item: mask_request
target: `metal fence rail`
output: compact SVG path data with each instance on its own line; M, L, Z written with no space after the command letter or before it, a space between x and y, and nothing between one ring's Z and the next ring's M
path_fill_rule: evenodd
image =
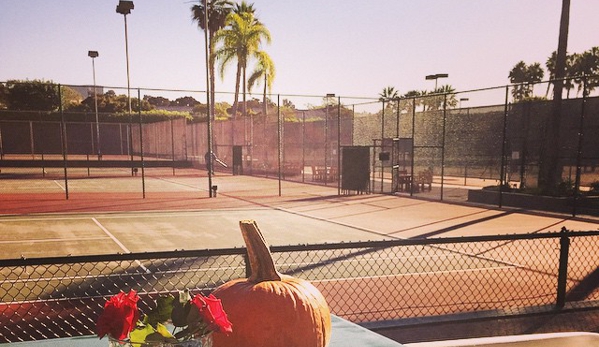
M273 255L281 272L309 280L323 292L333 313L355 322L369 322L489 310L504 311L532 306L553 305L559 309L567 302L591 302L599 299L599 231L571 232L564 229L558 233L405 240L272 247ZM28 259L0 260L1 283L0 288L0 343L94 334L95 322L107 298L122 290L136 289L141 297L139 306L142 311L151 307L157 295L174 292L186 288L207 293L226 281L247 276L245 248L122 254L107 255Z

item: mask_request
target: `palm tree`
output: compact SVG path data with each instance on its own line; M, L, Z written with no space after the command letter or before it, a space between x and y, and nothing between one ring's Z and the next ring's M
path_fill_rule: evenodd
M584 96L587 97L597 86L597 78L591 77L590 79L584 76L592 76L599 73L599 47L594 47L580 54L576 54L571 67L572 75L576 76L573 81L578 85L577 92L578 95L582 89ZM586 87L584 84L586 78Z
M393 100L397 98L398 98L398 92L394 87L390 86L383 88L383 91L379 94L380 98L379 100L381 101L385 100L386 101Z
M528 79L528 82L530 86L530 95L531 97L534 93L534 85L542 81L544 76L544 71L542 68L540 63L536 62L537 63L530 64L528 67L527 75Z
M445 94L444 101L446 103L446 107L449 108L455 108L458 104L458 100L455 93L455 88L450 85L443 85L436 90L436 93Z
M535 63L528 65L523 61L519 61L512 69L509 74L510 83L516 84L512 90L512 94L515 100L522 100L531 97L533 94L533 90L534 84L542 81L544 75L544 71L541 67L540 63Z
M395 108L396 104L396 100L399 96L399 92L393 87L389 86L382 89L384 90L379 94L379 101L383 102L387 102L387 104L386 108L390 108L392 110Z
M238 13L236 14L250 13L255 16L255 11L254 4L249 4L245 1L240 2L242 3L235 3L233 10L233 12Z
M512 90L512 94L515 100L519 100L524 99L527 94L527 91L525 83L527 80L527 66L524 61L520 61L515 65L509 73L509 77L510 83L515 84L519 84L514 86Z
M263 113L265 117L267 114L267 91L272 91L272 84L276 75L274 63L269 55L264 51L258 51L255 53L255 57L257 60L257 64L254 71L251 75L248 80L248 89L251 93L251 90L255 84L259 84L260 80L264 79L263 99Z
M412 108L413 107L417 107L422 104L423 100L421 97L422 96L422 92L417 90L412 90L407 92L401 97L404 98L405 108L408 112L411 112Z
M220 72L222 77L226 68L233 60L237 61L236 85L235 90L235 98L233 106L233 114L235 118L237 112L240 81L243 82L243 113L244 117L246 113L245 107L246 91L246 70L249 59L257 53L263 40L270 44L271 38L270 33L266 27L255 18L253 13L249 12L239 13L232 12L227 16L226 23L226 27L217 32L214 38L215 42L220 45L214 52L215 56L220 60Z
M205 8L202 0L198 5L191 6L192 16L192 20L198 23L198 26L203 30L208 30L209 63L210 77L210 89L211 93L210 98L210 114L214 115L215 99L215 78L214 74L215 68L214 43L214 36L216 32L224 27L226 18L232 8L232 3L227 0L213 0L208 2L208 28L206 27L205 18Z
M545 64L546 69L549 73L549 79L554 81L555 77L556 67L557 52L553 51L551 55L547 60ZM573 77L573 72L572 68L576 55L576 54L566 55L565 77ZM573 79L570 78L564 81L564 87L567 91L567 97L569 99L570 91L574 86ZM548 83L545 97L548 97L550 88L553 82Z
M455 92L455 88L450 85L442 85L430 93L430 95L437 95L432 97L427 98L425 102L428 107L428 110L438 110L443 108L444 102L446 103L445 107L453 107L457 106L458 102Z

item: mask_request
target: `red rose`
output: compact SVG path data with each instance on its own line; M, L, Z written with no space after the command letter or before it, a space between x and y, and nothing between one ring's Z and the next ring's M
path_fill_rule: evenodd
M192 303L198 308L199 314L203 321L207 324L209 329L213 331L227 333L227 334L232 332L232 325L223 309L222 304L220 299L218 299L211 294L206 298L202 294L198 294L192 299Z
M98 319L96 326L97 334L100 339L107 335L119 340L127 338L128 334L134 329L139 318L139 312L137 308L137 302L139 298L136 291L132 290L128 293L121 292L112 297L106 302L103 313Z

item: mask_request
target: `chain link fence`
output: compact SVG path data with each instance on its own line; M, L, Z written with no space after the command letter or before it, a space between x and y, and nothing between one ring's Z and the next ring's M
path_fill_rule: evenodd
M355 322L374 322L482 311L495 311L499 315L508 315L511 310L543 306L561 308L565 305L596 306L599 295L599 231L571 232L564 229L558 233L429 239L414 239L370 242L272 247L273 257L281 272L311 281L325 296L333 314ZM108 298L120 291L137 290L141 298L139 306L143 312L154 306L157 296L186 288L206 294L227 281L248 276L245 249L232 249L139 253L51 258L0 260L0 271L3 279L0 285L0 339L1 343L95 334L95 322Z
M385 99L325 95L321 96L275 95L249 95L245 103L238 101L229 93L217 93L214 120L211 124L212 149L217 159L212 168L223 173L253 175L339 187L339 191L348 192L343 179L352 176L346 168L357 167L352 155L342 156L346 147L361 147L369 150L363 170L368 182L366 192L414 195L440 200L481 202L502 205L502 198L476 199L471 191L486 188L504 193L517 189L535 192L544 155L554 143L547 139L547 128L552 112L552 100L548 96L552 81L527 85L512 85L464 91L449 90L442 93L396 97ZM62 96L58 108L42 110L41 106L31 105L24 110L0 109L0 177L5 178L47 178L64 180L68 187L68 178L134 177L141 182L135 186L146 191L145 179L181 175L201 176L206 166L208 147L208 125L206 121L205 92L132 88L132 113L122 110L95 112L92 107L94 95L89 86L64 86L52 84L47 86ZM598 214L599 175L596 170L599 162L599 138L591 135L599 128L599 99L589 90L583 90L582 95L568 92L562 100L558 155L562 181L556 189L560 196L571 199L559 212L580 212ZM128 91L122 88L98 86L101 106L109 100L119 100L121 107ZM83 100L78 108L73 106L74 90L82 90ZM517 90L528 89L533 97L519 98Z

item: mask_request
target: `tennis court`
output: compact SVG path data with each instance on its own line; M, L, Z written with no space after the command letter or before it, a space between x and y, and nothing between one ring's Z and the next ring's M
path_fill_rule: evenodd
M17 179L3 180L0 189L0 242L3 246L2 258L99 254L122 252L167 251L178 249L211 249L243 246L237 223L243 219L255 219L272 245L309 244L411 238L533 233L547 231L557 231L564 227L570 230L598 230L599 220L595 220L527 213L523 211L508 211L377 194L338 196L338 188L246 176L219 174L213 177L213 184L218 186L217 198L208 198L208 179L201 170L189 170L173 175L150 176L146 180L147 195L144 199L139 192L140 178L130 176L75 179L69 181L71 196L65 200L63 181L55 179Z
M98 254L121 252L165 251L179 249L206 249L244 246L238 230L238 220L255 219L272 245L288 245L431 237L445 237L502 234L522 234L547 231L557 231L564 227L570 230L598 230L599 220L594 220L476 207L386 195L372 194L340 196L336 187L314 185L263 178L217 174L213 179L213 184L218 186L217 198L208 198L208 180L206 176L181 175L146 178L147 194L145 198L136 190L140 180L136 177L110 177L70 180L70 198L65 200L60 180L51 179L3 180L0 190L0 239L4 249L1 258Z
M93 317L94 307L115 291L134 285L147 294L174 290L187 281L207 290L227 279L245 276L242 245L238 222L245 219L255 219L271 246L282 248L274 252L280 270L310 280L325 294L335 314L356 322L436 315L509 306L545 305L554 303L559 242L555 239L537 241L523 240L436 244L419 244L419 240L514 234L526 235L560 230L563 226L570 230L598 230L598 222L593 220L444 203L398 196L373 194L339 196L335 187L217 173L212 182L218 185L217 198L207 198L207 176L180 175L148 178L146 199L129 187L139 182L139 177L108 177L70 181L72 193L68 201L60 191L60 180L48 179L19 181L12 179L2 188L7 190L0 202L0 241L3 259L55 257L67 257L64 265L46 265L39 271L24 267L27 274L4 270L4 288L15 295L12 302L4 295L4 312L18 315L35 312L55 318L63 313L47 308L53 315L43 313L49 302L59 302L73 295L82 299L82 307L64 312L77 316L79 311ZM68 257L120 254L140 254L124 263L117 259L93 263L69 264ZM574 288L593 272L596 260L572 272L567 288ZM187 260L182 250L210 250L229 249L219 256L204 254ZM144 258L142 252L170 252L167 259ZM578 254L594 253L593 243L578 247ZM410 241L414 244L395 245L376 244L390 241ZM591 290L586 299L599 297L597 290ZM302 249L300 245L322 245L316 248ZM45 186L44 194L30 190ZM86 329L94 324L83 320Z

